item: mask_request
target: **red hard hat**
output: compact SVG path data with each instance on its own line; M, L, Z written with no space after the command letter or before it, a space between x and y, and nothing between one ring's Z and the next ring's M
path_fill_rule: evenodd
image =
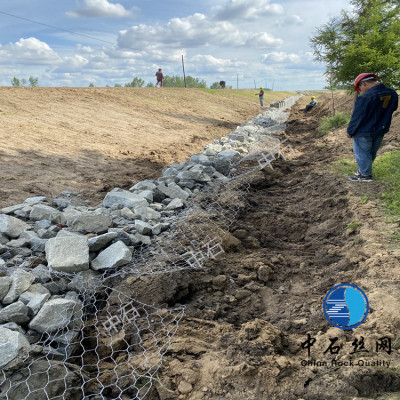
M369 77L374 77L372 78L377 79L377 76L375 74L371 73L360 73L356 78L354 82L354 85L355 91L360 91L359 87L358 86L360 82L361 81L366 78Z

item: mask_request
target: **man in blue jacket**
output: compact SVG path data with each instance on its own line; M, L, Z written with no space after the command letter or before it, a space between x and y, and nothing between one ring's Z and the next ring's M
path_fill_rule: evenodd
M398 96L395 90L385 86L377 81L377 76L372 73L364 73L357 76L354 83L356 92L361 92L361 96L357 98L351 119L347 129L347 136L353 139L353 147L357 163L359 168L357 174L349 178L353 181L372 181L372 165L382 141L384 134L388 132L390 128L393 113L398 107Z

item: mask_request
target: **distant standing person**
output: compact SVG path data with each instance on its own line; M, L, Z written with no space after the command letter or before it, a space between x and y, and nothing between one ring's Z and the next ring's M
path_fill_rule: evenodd
M378 82L376 74L370 73L361 73L355 80L354 85L355 91L361 92L361 96L357 98L349 125L347 129L347 136L353 139L353 148L358 166L358 171L354 176L350 176L350 180L355 181L372 181L372 164L375 158L384 136L390 129L393 112L397 110L398 106L398 96L395 90L384 85Z
M160 83L160 87L163 87L163 84L164 76L161 68L159 68L155 75L157 79L157 82L155 86L156 88Z
M263 107L263 100L264 92L263 87L260 87L260 90L258 94L261 107Z

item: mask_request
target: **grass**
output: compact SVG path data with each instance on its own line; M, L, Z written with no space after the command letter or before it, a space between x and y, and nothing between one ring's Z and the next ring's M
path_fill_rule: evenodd
M346 113L340 112L330 117L325 117L321 122L319 126L319 132L323 135L327 134L328 133L332 130L336 128L338 128L345 125L349 123L351 115L350 113Z
M348 223L346 227L346 228L351 229L357 229L361 227L362 225L363 224L356 221L351 221L353 222Z
M384 185L384 192L381 196L384 201L389 212L397 216L400 216L400 151L388 152L377 158L374 163L373 168L374 179L381 181Z
M350 175L354 173L354 172L358 170L358 167L354 157L352 158L346 158L340 159L332 163L333 167L338 173L343 174Z
M397 151L388 152L376 158L373 165L373 172L374 180L378 181L382 183L383 191L379 197L384 202L385 206L386 212L393 217L393 221L400 222L400 150L395 150ZM354 158L345 158L335 161L332 165L334 169L341 174L350 175L357 170L357 165ZM361 197L361 203L364 204L370 199L365 195ZM396 235L391 239L398 240L400 235Z

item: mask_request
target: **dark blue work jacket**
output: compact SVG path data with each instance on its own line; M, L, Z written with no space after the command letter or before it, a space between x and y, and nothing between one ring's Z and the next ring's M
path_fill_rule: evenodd
M398 96L395 90L387 87L382 83L371 88L359 97L356 101L351 119L347 129L347 134L350 136L378 136L387 133L390 127L393 113L398 107Z

